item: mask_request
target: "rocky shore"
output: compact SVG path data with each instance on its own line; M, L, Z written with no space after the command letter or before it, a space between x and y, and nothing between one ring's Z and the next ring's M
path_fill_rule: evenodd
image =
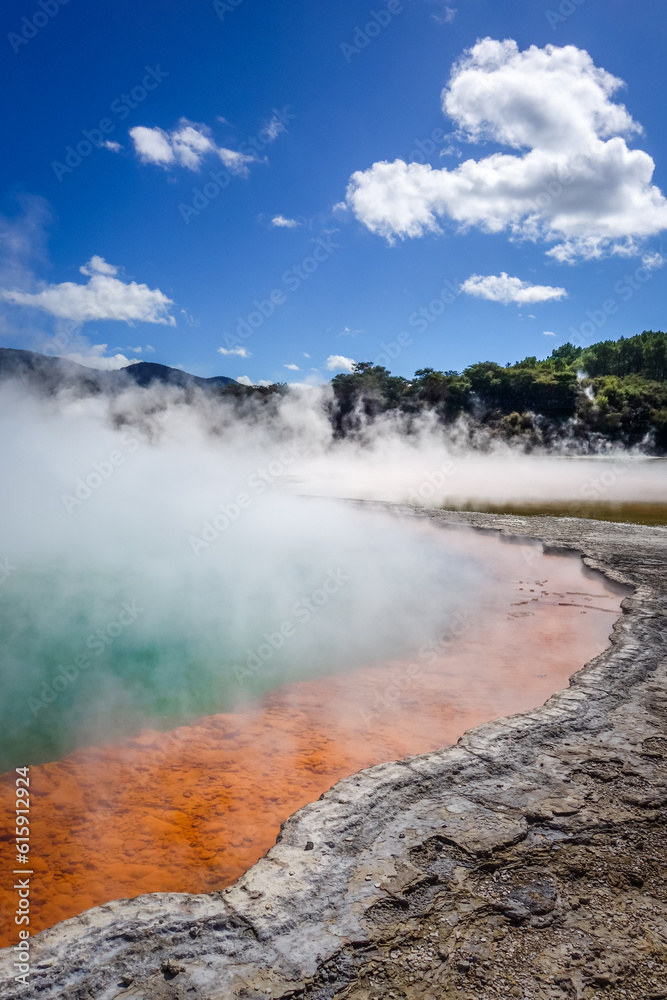
M32 938L30 986L14 983L11 949L0 952L0 997L82 1000L226 1000L237 998L325 1000L458 1000L518 997L527 1000L604 997L631 1000L667 999L667 885L665 881L667 777L667 529L566 518L531 518L395 508L397 513L542 540L547 547L580 550L588 566L633 589L614 628L610 648L574 676L571 685L535 711L490 723L468 732L455 747L371 768L345 779L286 821L277 845L231 888L206 895L154 894L100 906Z

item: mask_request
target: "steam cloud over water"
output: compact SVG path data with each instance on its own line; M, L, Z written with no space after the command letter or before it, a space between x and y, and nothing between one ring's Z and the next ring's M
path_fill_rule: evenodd
M1 405L4 518L0 546L7 568L0 599L3 632L8 636L3 669L4 767L56 757L79 744L115 738L148 722L168 724L226 708L289 679L318 675L408 652L444 627L479 575L472 564L450 565L444 539L428 536L417 526L398 530L395 520L335 503L291 495L270 481L285 471L310 434L307 423L295 444L295 414L264 424L232 417L230 410L184 405L140 392L118 399L36 399L16 387L4 390Z
M165 726L237 705L281 683L409 655L450 624L452 617L490 585L480 564L448 547L447 532L331 501L332 496L435 504L451 498L537 496L537 481L545 497L580 498L582 489L605 489L609 498L659 496L663 465L621 457L602 461L519 454L502 445L487 453L471 450L464 433L423 422L409 433L387 418L355 437L335 441L326 412L326 390L291 392L274 403L229 402L203 394L190 399L173 389L135 389L119 395L37 397L17 383L7 383L0 394L0 429L4 516L0 533L0 620L5 636L2 769L60 756L77 745L115 739L146 724Z

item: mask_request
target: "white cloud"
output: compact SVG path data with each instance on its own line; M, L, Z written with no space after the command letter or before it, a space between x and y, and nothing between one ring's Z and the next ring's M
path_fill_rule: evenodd
M181 309L180 311L184 318L188 326L195 328L200 326L200 321L194 317L185 309Z
M208 130L203 126L196 127L182 119L178 130L171 133L171 145L177 160L182 165L193 170L199 169L202 158L207 154L215 150L215 145L207 134Z
M235 174L246 175L248 172L247 164L251 163L255 161L255 157L248 154L244 154L222 147L217 149L218 154L224 165Z
M660 253L651 251L644 254L642 258L642 266L648 270L654 270L663 267L666 261L664 256Z
M638 252L642 239L667 228L667 200L652 182L654 162L647 152L629 149L625 139L642 131L624 106L611 99L623 82L596 66L587 52L575 47L533 46L521 53L513 40L498 41L488 38L478 41L453 67L450 80L442 95L443 109L457 124L459 138L472 143L491 141L513 148L517 153L495 152L479 160L467 159L454 169L434 169L427 164L382 161L352 175L346 200L360 222L389 240L442 232L440 222L445 220L464 230L472 225L491 233L508 231L513 238L539 239L555 244L548 254L563 263L612 253L631 254Z
M285 125L275 115L261 131L261 135L263 139L268 142L273 142L281 132L286 131Z
M435 21L440 24L447 24L452 22L456 15L457 11L458 10L445 5L443 12L438 14L433 14L432 16Z
M168 134L158 127L150 128L142 126L137 126L129 130L129 134L134 144L135 151L142 162L167 166L174 162L175 156Z
M98 255L93 255L93 257L85 264L78 269L83 275L91 277L97 274L109 276L113 276L117 274L118 268L114 265L109 264L105 259Z
M142 345L134 347L133 346L121 347L115 347L111 349L114 351L131 351L129 352L140 354L144 352L149 353L155 353L155 348L150 345L140 346Z
M566 288L543 285L533 285L516 277L510 277L504 271L498 276L494 275L484 276L473 274L461 285L461 291L470 295L505 304L513 302L519 304L530 304L552 300L558 300L567 295Z
M256 383L251 380L246 374L237 378L236 381L241 384L249 387L258 386L263 387L267 387L275 384L268 380L260 380Z
M245 358L250 357L250 352L243 346L237 346L230 349L228 349L221 347L217 349L220 354L224 356L237 356Z
M168 168L174 165L179 165L194 171L198 171L205 156L215 153L232 173L247 174L247 164L256 161L254 156L217 146L210 136L210 129L205 125L192 123L183 117L179 122L177 128L169 133L158 127L136 126L128 131L133 142L135 150L141 161Z
M271 219L271 225L280 228L296 228L301 224L296 220L291 218L287 218L281 215L278 215Z
M119 152L124 148L120 143L116 141L107 140L101 143L102 147L114 152Z
M77 346L81 349L61 355L65 359L75 362L83 366L103 371L115 371L139 363L137 359L129 359L119 352L111 356L104 356L109 346L106 344L88 345L85 338L80 338Z
M299 371L301 370L299 366L295 364L289 363L291 364L286 364L283 366L287 369L294 371Z
M173 301L158 289L150 289L147 285L134 282L125 283L117 277L118 268L108 263L101 257L94 255L79 271L90 278L87 284L78 284L70 282L48 285L35 294L0 288L0 300L17 305L29 306L40 309L54 316L78 322L110 319L128 322L138 321L171 325L175 325L175 319L168 313Z
M305 394L312 392L316 388L326 385L327 381L321 374L308 374L299 382L291 382L287 383L290 389ZM317 371L313 368L313 372Z
M302 355L304 358L308 358L309 359L311 357L309 353L303 352Z
M553 332L549 331L543 331L543 335L546 336L554 337L557 335Z
M509 39L502 42L487 38L477 42L454 67L448 85L442 93L443 108L457 123L460 133L470 141L493 140L516 149L547 149L558 152L564 149L579 149L594 139L641 132L641 127L634 122L624 105L615 103L609 99L622 85L622 81L595 65L587 52L570 45L561 48L549 45L540 50L536 45L520 53L516 41Z
M351 373L355 364L355 360L339 355L330 355L326 361L326 368L330 371L346 371Z

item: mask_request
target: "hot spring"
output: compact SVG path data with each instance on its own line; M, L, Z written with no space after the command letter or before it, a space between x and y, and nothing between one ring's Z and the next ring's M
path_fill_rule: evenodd
M0 748L3 798L10 809L15 767L30 766L33 932L113 898L156 891L207 892L227 886L268 850L286 817L346 775L370 765L444 747L477 723L535 707L567 684L569 676L605 648L625 591L584 567L577 555L546 554L538 543L508 543L494 534L448 529L424 519L301 492L342 494L355 471L363 485L365 462L386 462L386 499L404 499L446 459L446 444L428 436L410 441L388 437L365 453L325 443L315 410L303 417L292 400L269 425L178 401L144 395L115 400L63 398L39 401L18 390L4 394L0 416L4 470L0 605L4 650ZM505 484L533 459L505 455ZM4 930L3 944L11 943L12 924ZM498 471L504 456L491 456Z

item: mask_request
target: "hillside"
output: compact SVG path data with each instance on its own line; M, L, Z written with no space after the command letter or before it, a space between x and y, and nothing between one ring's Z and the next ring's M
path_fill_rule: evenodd
M555 350L543 361L531 356L511 366L488 361L471 365L462 372L419 369L411 380L392 375L387 369L367 362L356 364L354 373L337 375L332 381L335 399L331 417L339 436L352 434L362 423L390 410L416 415L430 409L445 424L465 415L502 438L524 438L526 445L550 444L567 435L582 439L594 436L629 446L643 444L646 450L661 454L667 452L667 334L649 331L633 337L597 343L583 349L568 343Z
M429 413L445 426L465 417L471 436L480 428L488 436L515 441L525 447L555 446L567 439L581 446L613 444L642 447L647 454L667 454L667 333L647 331L633 337L593 344L585 349L566 343L541 360L534 356L504 366L492 361L477 362L461 372L420 368L411 379L393 375L386 368L367 362L356 363L353 372L332 378L333 399L326 405L335 435L342 438L357 434L383 414L397 413L409 431L411 420ZM146 388L157 384L189 390L198 389L217 394L242 407L246 402L275 406L288 389L284 384L248 387L227 376L203 378L160 364L141 362L117 371L101 372L64 359L21 350L0 349L0 378L17 378L49 394L68 386L83 394L116 393L133 385Z
M75 386L85 392L111 392L120 391L134 384L145 387L155 384L170 385L182 388L196 388L205 389L218 388L231 384L237 384L234 379L224 376L202 378L165 365L148 362L140 362L116 371L101 371L83 366L63 358L45 356L35 352L0 347L0 379L17 378L34 385L46 392L54 392L66 385Z

